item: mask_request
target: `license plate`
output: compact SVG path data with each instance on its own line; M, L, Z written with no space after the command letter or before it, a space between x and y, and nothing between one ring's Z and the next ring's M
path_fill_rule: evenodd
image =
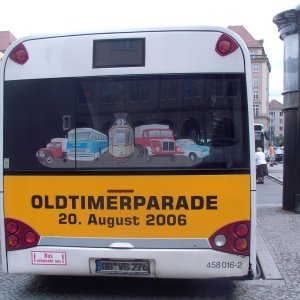
M100 259L96 260L96 272L99 273L105 274L124 275L149 275L150 273L150 261L144 260L121 260L103 259Z

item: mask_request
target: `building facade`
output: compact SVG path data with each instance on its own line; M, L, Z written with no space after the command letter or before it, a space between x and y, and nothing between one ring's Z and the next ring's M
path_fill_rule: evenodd
M10 44L16 40L15 36L9 31L0 31L0 61L2 60L4 53L9 46Z
M265 52L263 45L264 41L254 39L252 35L242 26L229 26L228 28L238 34L244 41L249 49L251 60L252 86L253 107L254 117L254 123L259 124L263 124L264 130L268 131L269 127L269 74L271 71L271 66L268 58Z
M281 145L283 141L284 133L284 119L283 104L276 100L271 100L269 103L269 120L270 118L269 124L269 128L270 142L271 142L275 145Z

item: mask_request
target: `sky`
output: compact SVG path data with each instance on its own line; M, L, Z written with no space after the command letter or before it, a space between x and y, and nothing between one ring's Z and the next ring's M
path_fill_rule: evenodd
M9 31L17 38L34 35L58 33L68 33L93 31L100 31L110 29L137 28L177 26L219 26L226 27L236 25L243 25L253 37L258 40L263 39L265 51L271 65L269 99L283 102L281 94L283 90L283 43L280 39L277 27L273 22L274 16L284 11L296 8L300 4L300 0L217 0L83 0L53 0L49 1L33 0L21 0L7 1L3 0L0 6L1 10L0 21L0 31Z

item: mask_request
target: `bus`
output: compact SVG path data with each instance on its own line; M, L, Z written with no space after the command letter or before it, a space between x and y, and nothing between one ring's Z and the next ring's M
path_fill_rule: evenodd
M254 124L254 128L255 142L255 148L256 150L259 146L261 149L262 147L263 153L267 146L266 143L269 139L268 133L264 130L264 128L263 124Z
M68 132L67 147L67 159L72 160L91 161L99 159L102 154L108 150L108 139L106 135L91 128L77 128Z
M152 278L252 278L256 276L256 251L255 240L256 212L253 117L251 100L250 57L244 42L230 30L218 27L174 27L38 36L23 38L13 43L6 51L1 67L1 108L0 112L1 136L1 190L0 197L1 258L3 272L58 275L117 276ZM133 148L128 152L131 156L126 163L114 163L108 150L87 160L82 160L80 144L74 143L76 155L70 158L71 140L80 140L81 132L89 128L109 137L116 115L126 115L126 120L132 129ZM168 149L174 151L177 159L170 159L170 155L157 155L150 161L146 155L137 155L137 137L148 138L139 128L151 128L158 125L172 131L172 141L162 141L161 137L153 136L148 146L152 154ZM59 159L51 164L41 164L35 153L53 137L67 137L69 141L68 159ZM201 159L191 159L177 140L187 139L208 151Z

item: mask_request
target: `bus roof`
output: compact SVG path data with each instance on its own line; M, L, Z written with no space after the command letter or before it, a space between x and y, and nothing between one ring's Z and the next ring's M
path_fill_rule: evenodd
M3 62L4 80L10 80L88 76L145 74L176 73L245 73L245 60L250 60L248 50L241 38L229 29L218 27L170 27L168 28L157 28L107 31L103 32L62 34L25 37L15 42L7 49ZM145 39L145 64L137 67L121 67L105 68L93 67L93 61L95 54L95 41L121 39ZM229 36L237 43L238 48L229 55L221 56L215 51L218 40L223 33ZM9 56L15 47L23 43L28 53L28 61L20 65L11 60Z

